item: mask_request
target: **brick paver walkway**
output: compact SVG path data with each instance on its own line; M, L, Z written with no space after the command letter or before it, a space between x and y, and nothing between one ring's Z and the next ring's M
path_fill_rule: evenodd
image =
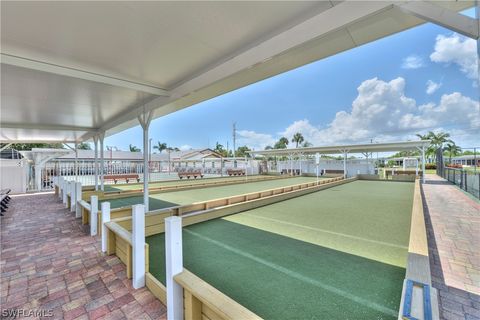
M427 231L429 240L430 262L432 277L432 285L438 289L439 293L441 314L444 319L480 319L480 203L466 195L457 187L436 175L426 175L426 183L422 185L425 202Z
M114 256L106 256L101 253L99 240L84 234L79 220L75 219L72 213L68 213L53 194L37 194L12 197L9 210L1 220L1 309L53 310L53 319L166 319L166 308L146 289L134 290L131 285L131 281L127 279L124 265Z

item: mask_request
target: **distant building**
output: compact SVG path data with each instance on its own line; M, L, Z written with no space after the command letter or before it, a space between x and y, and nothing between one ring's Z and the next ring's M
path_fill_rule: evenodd
M474 166L476 161L476 166L480 166L480 155L465 155L461 156L451 157L451 163L454 164L458 164L468 166ZM444 156L444 160L449 161L450 161L449 157Z

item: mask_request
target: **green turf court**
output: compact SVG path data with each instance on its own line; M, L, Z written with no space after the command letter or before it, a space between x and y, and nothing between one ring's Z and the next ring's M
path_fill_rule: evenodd
M169 192L153 194L149 197L150 210L155 210L173 206L190 204L196 202L203 201L225 197L248 193L297 184L316 181L316 178L308 177L291 177L293 178L278 179L254 182L244 183L212 187ZM143 203L143 195L114 199L104 200L110 202L112 208L116 208L134 205Z
M405 270L414 187L414 183L400 182L356 181L350 183L223 218L186 227L183 232L184 264L186 268L260 316L269 319L397 319ZM165 284L164 234L147 237L150 248L150 272Z
M211 178L205 178L189 179L185 178L180 180L175 174L171 174L171 180L151 182L149 184L149 188L156 188L172 186L180 186L183 184L187 185L190 184L213 183L217 182L230 181L234 182L237 181L239 182L247 180L245 176L231 176ZM106 192L122 191L126 191L143 190L143 184L137 184L121 184L105 185L104 187ZM263 176L248 176L247 179L255 179Z

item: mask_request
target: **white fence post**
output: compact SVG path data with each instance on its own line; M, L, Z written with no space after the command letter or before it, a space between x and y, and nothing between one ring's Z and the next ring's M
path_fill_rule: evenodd
M62 198L61 183L61 177L58 177L57 182L58 189L58 193L57 195L59 198L60 199Z
M75 187L76 191L75 192L75 211L76 215L75 216L76 218L80 218L82 214L81 209L82 211L82 207L81 207L78 202L82 200L82 186L81 182L76 182Z
M133 249L132 257L133 267L132 269L133 273L132 282L133 288L137 289L141 288L145 286L145 209L144 205L141 204L132 206L132 251Z
M96 195L92 195L91 197L91 201L90 205L91 205L89 224L90 222L90 235L94 237L97 233L98 210L98 198Z
M70 210L71 212L75 212L76 202L76 183L73 181L71 181L70 186Z
M68 195L69 184L68 181L66 181L64 182L63 195L63 203L65 207L67 207L68 199L67 195Z
M107 252L107 228L104 224L110 221L110 202L102 202L101 206L102 222L102 227L101 225L102 231L102 252Z
M174 279L175 276L183 271L182 233L182 219L176 215L165 219L166 270L167 303L167 319L172 320L183 319L183 289Z

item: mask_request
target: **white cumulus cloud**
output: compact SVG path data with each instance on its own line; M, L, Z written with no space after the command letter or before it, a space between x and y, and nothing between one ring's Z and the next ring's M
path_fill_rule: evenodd
M478 63L476 41L457 34L453 34L449 36L441 35L436 36L436 42L434 47L434 51L430 56L431 61L438 63L443 63L448 64L452 63L457 65L462 73L464 73L467 77L477 81L478 77Z
M423 58L417 55L411 55L403 59L402 66L403 69L417 69L425 66L425 64Z
M426 84L427 88L426 89L426 93L430 95L437 91L442 85L441 83L437 83L431 80L428 80Z
M239 137L238 140L238 146L245 145L249 146L251 149L258 150L262 150L268 145L272 146L276 141L271 134L256 133L255 131L243 130L239 130L237 133Z
M306 140L314 145L326 145L348 143L370 142L370 140L381 142L417 139L415 133L433 130L444 130L452 133L452 137L459 136L459 144L469 138L468 134L480 129L480 103L457 92L442 95L439 102L417 105L415 100L405 95L405 79L399 77L388 82L375 78L363 81L358 88L358 94L350 109L337 112L333 120L325 126L321 127L311 123L308 119L299 120L295 121L276 135L251 131L242 131L242 136L248 139L251 144L246 144L261 150L267 145L273 145L282 135L291 140L295 133L300 132ZM288 147L295 147L292 143Z
M190 145L183 145L178 148L182 151L187 151L192 149L194 148Z

